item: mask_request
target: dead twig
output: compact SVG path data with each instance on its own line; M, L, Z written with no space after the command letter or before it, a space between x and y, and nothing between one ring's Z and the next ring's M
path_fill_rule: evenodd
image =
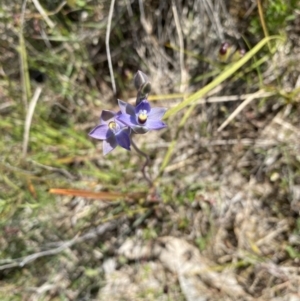
M265 98L266 97L265 94L266 91L262 90L260 90L255 93L254 93L245 99L236 109L221 125L218 129L217 131L219 132L223 130L241 111L249 104L251 103L251 101L257 98L262 97L263 94ZM276 93L270 93L268 96L274 95Z
M38 86L35 91L34 95L29 105L25 121L24 131L23 144L23 156L25 157L27 153L29 138L30 129L33 115L36 105L42 91L42 87Z
M72 239L68 241L62 242L58 247L48 250L35 253L21 258L13 259L11 263L0 265L0 270L10 269L16 267L23 267L28 264L42 257L56 255L71 247L76 244L89 240L96 238L101 235L108 231L110 231L116 228L117 224L116 222L110 222L100 225L96 228L91 230L85 234L81 236L76 236Z
M20 62L20 70L22 85L22 98L24 106L24 109L27 110L28 103L28 99L32 98L31 97L31 90L29 76L27 60L27 55L23 33L24 23L26 5L28 0L24 0L22 7L21 17L20 24L19 40L20 48L19 46Z
M180 52L179 50L180 61L181 79L180 92L183 92L184 90L185 75L184 60L184 45L182 31L180 23L180 21L178 13L176 6L175 0L172 0L172 10L173 12L175 25L178 36Z
M54 28L55 25L48 16L47 14L41 5L38 0L32 0L32 1L34 4L36 8L39 12L47 24L51 29Z

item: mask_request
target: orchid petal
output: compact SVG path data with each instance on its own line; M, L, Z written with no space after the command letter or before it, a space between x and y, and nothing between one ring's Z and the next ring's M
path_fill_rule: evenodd
M121 130L124 131L126 133L127 133L128 136L130 136L131 130L131 128L126 126L126 127ZM125 125L124 124L124 126L125 126Z
M125 115L123 114L119 114L119 116L118 114L115 120L115 121L117 124L118 126L119 124L120 129L124 129L124 127L128 128L127 125L119 120L118 121L118 117L122 116L120 115ZM126 114L125 116L127 116Z
M89 134L90 137L101 140L105 140L110 137L113 133L110 130L108 126L109 125L104 124L103 125L99 125L97 126L93 129L91 131Z
M165 113L167 109L166 108L162 108L158 107L156 108L152 108L151 111L148 115L148 120L151 119L160 120L163 116Z
M130 140L129 135L125 132L127 131L120 131L116 136L116 140L118 144L119 145L124 148L128 150L130 150Z
M162 129L168 126L163 122L159 120L148 120L147 123L147 128L150 130L157 130Z
M104 123L108 123L109 120L114 118L116 114L117 113L111 112L113 111L103 110L100 117L100 121Z
M151 110L151 107L148 101L146 100L148 99L144 99L136 106L135 111L136 115L137 113L138 115L139 111L144 110L146 110L148 114Z
M118 99L118 103L121 111L123 114L135 115L135 110L133 106L123 101Z
M136 120L135 115L121 114L121 115L117 117L117 120L130 127L135 126L133 125L137 125L137 124Z
M117 142L114 135L112 136L106 140L103 141L103 155L105 155L112 151L112 150L116 148L117 144Z

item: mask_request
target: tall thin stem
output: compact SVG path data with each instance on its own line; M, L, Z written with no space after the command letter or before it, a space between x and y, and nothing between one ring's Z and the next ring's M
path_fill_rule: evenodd
M151 188L153 185L153 183L149 176L146 174L146 170L145 170L148 165L149 167L150 160L148 155L139 149L135 143L134 142L132 138L132 136L130 136L131 143L133 147L136 151L139 154L144 157L145 157L146 160L141 169L142 172L145 179L148 183Z
M108 62L108 66L109 68L112 85L112 88L115 95L116 93L116 86L115 82L113 69L111 57L109 41L110 37L111 26L114 8L115 0L112 0L110 5L110 9L109 11L107 27L106 34L105 42L106 46L106 50Z

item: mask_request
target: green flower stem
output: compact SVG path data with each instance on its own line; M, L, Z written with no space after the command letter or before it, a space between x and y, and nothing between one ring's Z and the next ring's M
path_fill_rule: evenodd
M133 147L139 155L140 155L146 158L146 160L144 164L141 169L142 172L145 180L147 181L150 187L154 186L153 185L153 181L150 178L146 173L146 167L149 166L150 160L148 155L139 149L135 143L134 142L132 138L132 136L130 136L131 143Z

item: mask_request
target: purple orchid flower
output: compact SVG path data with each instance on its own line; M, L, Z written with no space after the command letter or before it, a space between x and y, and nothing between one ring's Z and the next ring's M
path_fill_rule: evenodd
M100 121L100 125L96 126L89 134L92 138L103 140L103 154L105 155L112 151L118 145L130 151L130 129L125 125L119 121L118 122L117 116L121 114L121 112L117 113L111 112L112 111L103 110L101 114Z
M119 121L131 128L134 132L139 134L143 134L151 130L157 130L162 129L166 127L165 123L161 121L162 118L167 109L165 108L151 108L151 107L147 99L142 99L136 107L122 101L123 100L118 100L119 106L121 110L121 114L116 117Z

